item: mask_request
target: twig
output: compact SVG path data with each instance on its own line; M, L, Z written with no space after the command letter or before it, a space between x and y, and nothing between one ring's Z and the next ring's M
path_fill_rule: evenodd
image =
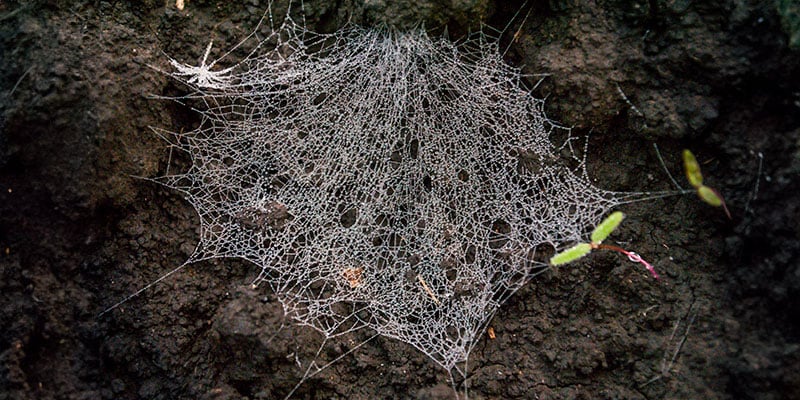
M429 287L420 275L418 273L417 277L423 288L436 304L439 305L441 304L437 297L436 297L434 293Z

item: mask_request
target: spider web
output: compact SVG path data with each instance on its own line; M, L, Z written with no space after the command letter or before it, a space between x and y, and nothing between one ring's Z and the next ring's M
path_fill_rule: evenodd
M364 328L410 344L448 371L466 377L469 354L488 322L505 300L546 266L547 256L583 239L602 216L630 195L596 189L579 169L562 161L552 135L561 129L545 117L542 102L526 90L520 71L503 62L496 42L482 36L459 43L429 37L422 31L402 32L349 27L331 34L314 34L288 19L243 60L225 69L206 63L210 45L199 68L173 61L174 77L197 91L178 100L201 100L202 125L194 131L173 136L192 161L186 172L153 179L182 193L198 212L201 224L201 240L191 261L231 256L248 260L262 269L256 283L269 284L289 317L322 333L326 340Z

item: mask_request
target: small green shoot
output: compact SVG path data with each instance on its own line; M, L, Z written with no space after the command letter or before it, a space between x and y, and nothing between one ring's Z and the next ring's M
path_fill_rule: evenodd
M722 206L728 218L732 219L731 215L721 195L714 189L703 184L703 177L700 168L700 166L692 152L686 148L683 152L684 167L686 176L688 181L696 190L701 200L710 205L716 207Z
M692 152L687 149L686 148L683 152L684 168L687 179L693 187L697 188L703 186L703 179L699 164L696 159Z
M551 265L556 266L561 265L572 262L583 257L588 254L592 250L592 246L587 243L580 243L557 254L551 258L550 263Z
M609 250L621 253L627 256L631 261L643 264L655 279L659 279L659 276L652 265L643 259L634 252L628 251L617 246L602 244L602 241L606 239L620 224L624 218L624 213L617 211L611 214L595 227L591 235L591 243L579 243L553 256L550 260L550 265L555 266L561 265L575 261L587 255L594 249L602 249Z
M706 203L715 207L718 207L724 204L721 198L714 190L706 186L701 186L697 188L698 196ZM727 214L727 207L726 209L725 209Z
M604 240L618 227L624 218L624 213L617 211L611 214L602 221L593 231L591 235L591 239L592 243L600 244Z

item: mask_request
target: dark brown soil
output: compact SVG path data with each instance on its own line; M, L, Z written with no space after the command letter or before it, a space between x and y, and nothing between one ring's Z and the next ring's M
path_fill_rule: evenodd
M434 3L370 2L371 6L353 6L351 1L305 5L308 26L329 31L346 22L413 24L423 19L436 31L446 24L455 39L483 21L498 28L514 21L501 39L510 61L528 73L549 73L535 93L546 97L549 116L574 127L577 136L591 132L589 170L599 186L614 190L662 190L671 188L651 144L658 143L668 165L678 176L680 149L691 148L702 163L708 184L724 192L734 219L688 195L626 206L629 218L615 237L653 262L666 279L656 283L643 270L613 254L595 254L588 261L555 270L536 278L505 305L491 323L496 339L483 338L472 353L469 397L479 399L800 399L800 84L800 51L790 49L773 1L612 1L534 1L504 5L480 4L466 11ZM197 242L198 222L192 208L175 193L134 177L163 175L168 159L166 147L147 127L190 128L197 117L177 104L146 98L150 94L176 94L183 90L148 65L167 68L165 53L186 61L199 60L210 38L217 49L226 49L253 30L267 2L188 1L183 12L163 2L52 1L0 1L0 399L268 399L284 397L304 375L294 360L308 360L320 345L318 335L283 319L280 306L265 289L248 289L257 268L239 260L194 263L105 316L98 313L184 262ZM298 387L294 399L453 398L445 373L413 348L392 340L377 337ZM327 346L320 359L332 359L368 337L366 332Z

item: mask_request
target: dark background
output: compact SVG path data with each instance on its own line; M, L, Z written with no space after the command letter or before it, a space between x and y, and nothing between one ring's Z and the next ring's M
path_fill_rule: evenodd
M680 181L679 150L691 147L700 161L708 183L725 194L734 219L688 195L624 206L629 217L613 238L647 257L666 278L654 282L644 270L613 254L601 254L539 276L504 305L491 324L497 339L482 338L471 355L470 398L699 399L800 399L800 186L800 50L798 6L791 1L541 1L494 3L487 1L340 1L327 3L308 1L303 12L309 29L329 32L347 23L424 28L456 39L481 29L481 22L504 32L496 33L510 63L528 74L549 74L533 93L546 98L548 115L582 135L590 133L589 171L599 187L619 191L666 190L671 185L652 148L657 142L668 166ZM320 336L283 319L280 306L268 290L248 288L258 269L242 261L226 259L192 265L100 318L101 311L184 262L196 244L199 225L193 209L175 193L134 177L164 174L168 158L166 147L148 128L191 129L198 116L173 102L148 99L147 95L174 95L186 90L148 65L168 69L167 54L186 63L197 64L211 39L217 56L254 30L267 2L188 1L181 12L170 2L0 1L0 399L281 399L303 378L295 361L308 362L320 344ZM376 338L299 386L294 398L397 398L444 399L453 397L445 373L413 348L393 340ZM333 359L366 338L354 335L326 346L319 359ZM285 13L285 5L275 7L275 16Z

